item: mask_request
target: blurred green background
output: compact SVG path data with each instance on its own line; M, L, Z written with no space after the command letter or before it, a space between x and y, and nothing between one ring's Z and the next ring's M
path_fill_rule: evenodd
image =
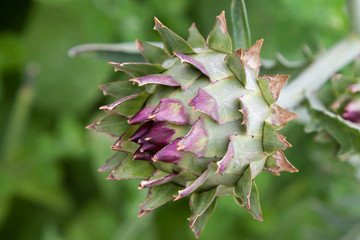
M13 0L1 2L0 11L0 235L0 239L33 240L76 240L194 239L193 233L189 230L186 218L190 216L187 199L167 204L141 219L137 218L138 206L145 198L147 190L137 190L137 181L122 182L105 180L107 174L96 171L112 153L109 147L114 141L107 136L86 130L85 126L98 119L101 113L97 108L113 100L103 96L97 85L120 78L106 62L90 56L68 57L67 52L71 47L86 43L112 43L133 41L137 39L159 42L160 38L153 29L153 17L157 16L162 22L180 35L186 37L188 28L194 21L204 36L209 32L217 16L222 10L226 10L229 23L230 0L69 0ZM263 211L264 223L258 222L235 204L230 196L221 198L200 239L300 239L335 239L352 240L360 237L360 186L351 167L335 158L333 146L320 144L313 141L314 135L303 134L303 126L297 123L291 123L282 131L294 147L285 151L288 158L301 172L293 174L284 173L278 178L264 171L257 179ZM345 1L335 0L252 0L246 1L253 40L265 38L261 56L272 60L278 51L291 60L303 60L302 48L305 43L316 52L329 47L349 33ZM292 70L292 80L298 72Z

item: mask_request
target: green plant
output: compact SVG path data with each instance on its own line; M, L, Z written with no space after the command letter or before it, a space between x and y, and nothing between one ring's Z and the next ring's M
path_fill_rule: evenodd
M140 216L173 199L179 199L191 194L190 203L193 214L190 218L190 226L198 237L216 204L216 197L233 194L238 204L246 207L255 218L262 220L256 185L253 180L264 169L277 174L281 171L298 171L287 160L281 151L291 145L276 131L297 116L275 104L280 96L279 105L289 108L303 105L304 97L308 101L313 120L308 130L326 130L337 140L342 147L339 155L358 160L359 152L359 127L349 122L358 112L359 100L348 100L354 96L347 96L346 106L341 107L340 112L329 113L312 95L314 90L318 90L329 77L355 58L359 51L359 36L350 36L330 50L327 54L316 58L312 65L308 68L284 90L285 94L279 94L288 77L283 75L267 75L258 77L260 66L260 49L262 41L257 42L245 51L239 49L233 52L231 40L227 29L224 14L218 17L214 28L205 41L193 24L190 30L189 40L185 41L166 27L156 19L155 29L163 36L164 48L139 41L136 46L148 63L120 63L112 62L116 71L122 71L131 76L130 81L138 83L139 88L134 88L125 80L101 86L105 94L119 98L116 102L102 107L110 115L88 127L120 138L111 148L118 151L100 170L112 172L108 178L117 180L138 178L143 179L138 188L149 188L149 193L145 203L141 205ZM232 1L232 16L236 47L249 47L251 42L244 1ZM99 45L73 49L72 52L83 51L102 51L137 54L126 45L106 46L101 50ZM359 1L349 1L348 4L354 7L351 12L354 28L357 32L357 17ZM343 54L334 64L332 57L339 52ZM329 63L330 67L324 69L324 63Z

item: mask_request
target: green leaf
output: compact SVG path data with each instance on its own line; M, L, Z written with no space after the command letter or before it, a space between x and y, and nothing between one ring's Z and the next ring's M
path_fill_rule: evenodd
M165 75L171 76L174 80L180 84L183 91L187 90L200 76L201 72L195 69L188 65L183 63L179 60L174 64L173 64L171 68L163 73Z
M128 81L129 80L122 80L118 81L112 82L102 85L98 87L103 90L103 94L105 95L109 95L113 96L117 98L122 98L131 95L139 93L145 90L144 89L143 87L136 86L135 87L133 83Z
M118 151L122 151L130 153L135 153L139 146L137 143L130 141L129 140L129 139L135 132L139 127L141 125L132 125L125 133L125 134L121 136L121 137L112 147L112 149Z
M165 49L170 56L172 56L174 51L175 52L176 52L184 54L193 54L195 53L192 48L186 41L171 30L165 26L156 18L155 19L155 25L154 29L158 31L161 36L162 36L165 48Z
M269 105L270 106L276 102L280 94L280 92L287 80L290 76L288 75L265 75L256 79L256 80L259 85L261 91L266 101Z
M231 53L232 51L232 44L230 35L228 31L227 24L226 26L225 12L223 11L217 18L216 22L213 28L208 36L206 41L208 45L208 47L214 50L226 53Z
M250 208L250 195L252 184L252 180L250 166L243 174L235 186L233 192L235 197L236 197L241 200L242 204L248 208Z
M154 74L159 74L166 70L160 65L162 64L139 63L122 63L110 62L109 64L113 65L115 69L115 71L120 71L124 72L128 74L132 77L134 78L138 78L144 76Z
M271 93L271 90L269 86L269 79L267 78L258 78L257 81L261 90L262 94L264 97L264 98L269 105L270 106L276 102L276 101L273 97Z
M216 188L213 189L208 191L206 191L199 193L196 192L191 195L190 201L190 205L192 213L192 215L189 219L190 223L190 228L194 225L200 216L208 209L215 198L216 194Z
M261 207L260 202L258 189L254 181L252 183L250 197L250 208L245 207L246 210L256 219L260 221L263 221ZM234 197L235 201L238 205L242 206L242 203L240 199L235 196Z
M211 82L216 82L222 79L224 79L233 75L233 73L229 68L227 64L224 60L225 59L227 55L224 53L217 52L211 51L207 51L209 52L200 53L193 56L192 57L195 61L201 64L208 74L207 74L210 79Z
M234 44L236 49L242 48L246 49L248 48L252 45L251 42L251 35L250 30L245 3L245 0L233 0L231 4L231 9L230 9L232 25L233 26L234 38Z
M265 122L263 130L263 142L264 152L270 155L276 152L276 151L285 149L290 146L290 144L286 142L285 138L277 132L275 128L270 124L271 123Z
M127 130L129 126L127 122L127 118L115 114L111 114L98 121L86 127L89 129L93 129L100 132L104 132L111 135L112 136L120 136Z
M112 157L108 159L102 167L97 170L100 172L107 171L111 171L118 165L127 157L128 153L127 152L117 151Z
M245 70L244 66L242 62L243 51L240 49L241 50L236 50L235 53L229 54L226 58L226 62L231 71L235 74L236 78L244 85L242 86L246 86L246 77Z
M196 237L196 238L200 238L199 237L205 226L210 217L215 209L217 201L217 198L215 198L215 199L212 203L207 209L197 220L192 227L191 230L195 233Z
M194 22L189 29L189 38L188 36L187 42L194 48L205 48L206 46L205 40L197 28Z
M118 100L108 105L106 105L99 108L102 109L106 111L107 112L115 113L129 118L133 116L135 114L142 109L143 106L147 99L148 99L149 95L148 93L144 91L144 92L126 97Z
M181 189L181 187L172 183L166 183L161 185L153 187L149 190L148 195L144 203L140 205L140 212L138 216L139 217L140 217L149 212L161 206L167 202L172 200L173 199L175 194Z
M164 49L146 42L138 40L136 40L137 47L147 62L152 63L161 63L168 59L170 57L165 53ZM161 43L157 45L162 45L162 43Z
M130 153L111 173L106 179L117 180L140 179L145 179L152 175L154 171L155 170L153 166L150 162L135 160L132 159L132 155Z

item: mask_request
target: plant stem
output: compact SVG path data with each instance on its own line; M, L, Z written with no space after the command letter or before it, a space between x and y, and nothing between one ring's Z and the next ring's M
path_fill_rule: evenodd
M234 39L234 45L236 49L243 48L247 49L248 48L252 45L251 42L251 36L249 24L247 14L245 3L245 0L233 0L231 4L231 19L233 27Z
M347 0L347 4L351 26L353 31L360 36L360 0Z
M85 44L73 47L68 52L69 57L74 57L79 54L86 52L109 51L107 52L120 52L134 54L140 54L140 53L136 46L135 42L124 42L126 43L108 44ZM163 47L162 43L160 42L147 42L149 43L159 47Z
M321 55L305 70L293 81L282 90L278 101L279 105L284 108L292 108L299 104L304 99L305 95L314 91L321 87L321 85L327 81L334 73L340 70L360 55L360 38L356 35L350 35L335 45L328 51Z
M1 150L1 159L6 163L13 161L19 148L21 150L21 139L24 133L24 132L28 118L31 112L31 108L34 98L35 85L35 81L39 73L39 66L35 63L29 63L26 67L25 71L25 75L22 86L20 86L13 105L12 111L9 117L8 124L3 138L4 143Z

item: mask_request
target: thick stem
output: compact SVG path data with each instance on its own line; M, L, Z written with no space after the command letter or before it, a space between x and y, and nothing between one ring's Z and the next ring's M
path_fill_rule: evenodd
M278 101L278 104L284 108L292 108L299 104L304 99L305 95L314 91L321 87L321 85L327 81L334 73L340 70L360 55L360 38L356 35L351 35L344 39L322 55L320 56L304 71L293 81L282 90Z
M349 13L349 16L351 24L352 30L360 36L360 0L347 0L347 4Z

